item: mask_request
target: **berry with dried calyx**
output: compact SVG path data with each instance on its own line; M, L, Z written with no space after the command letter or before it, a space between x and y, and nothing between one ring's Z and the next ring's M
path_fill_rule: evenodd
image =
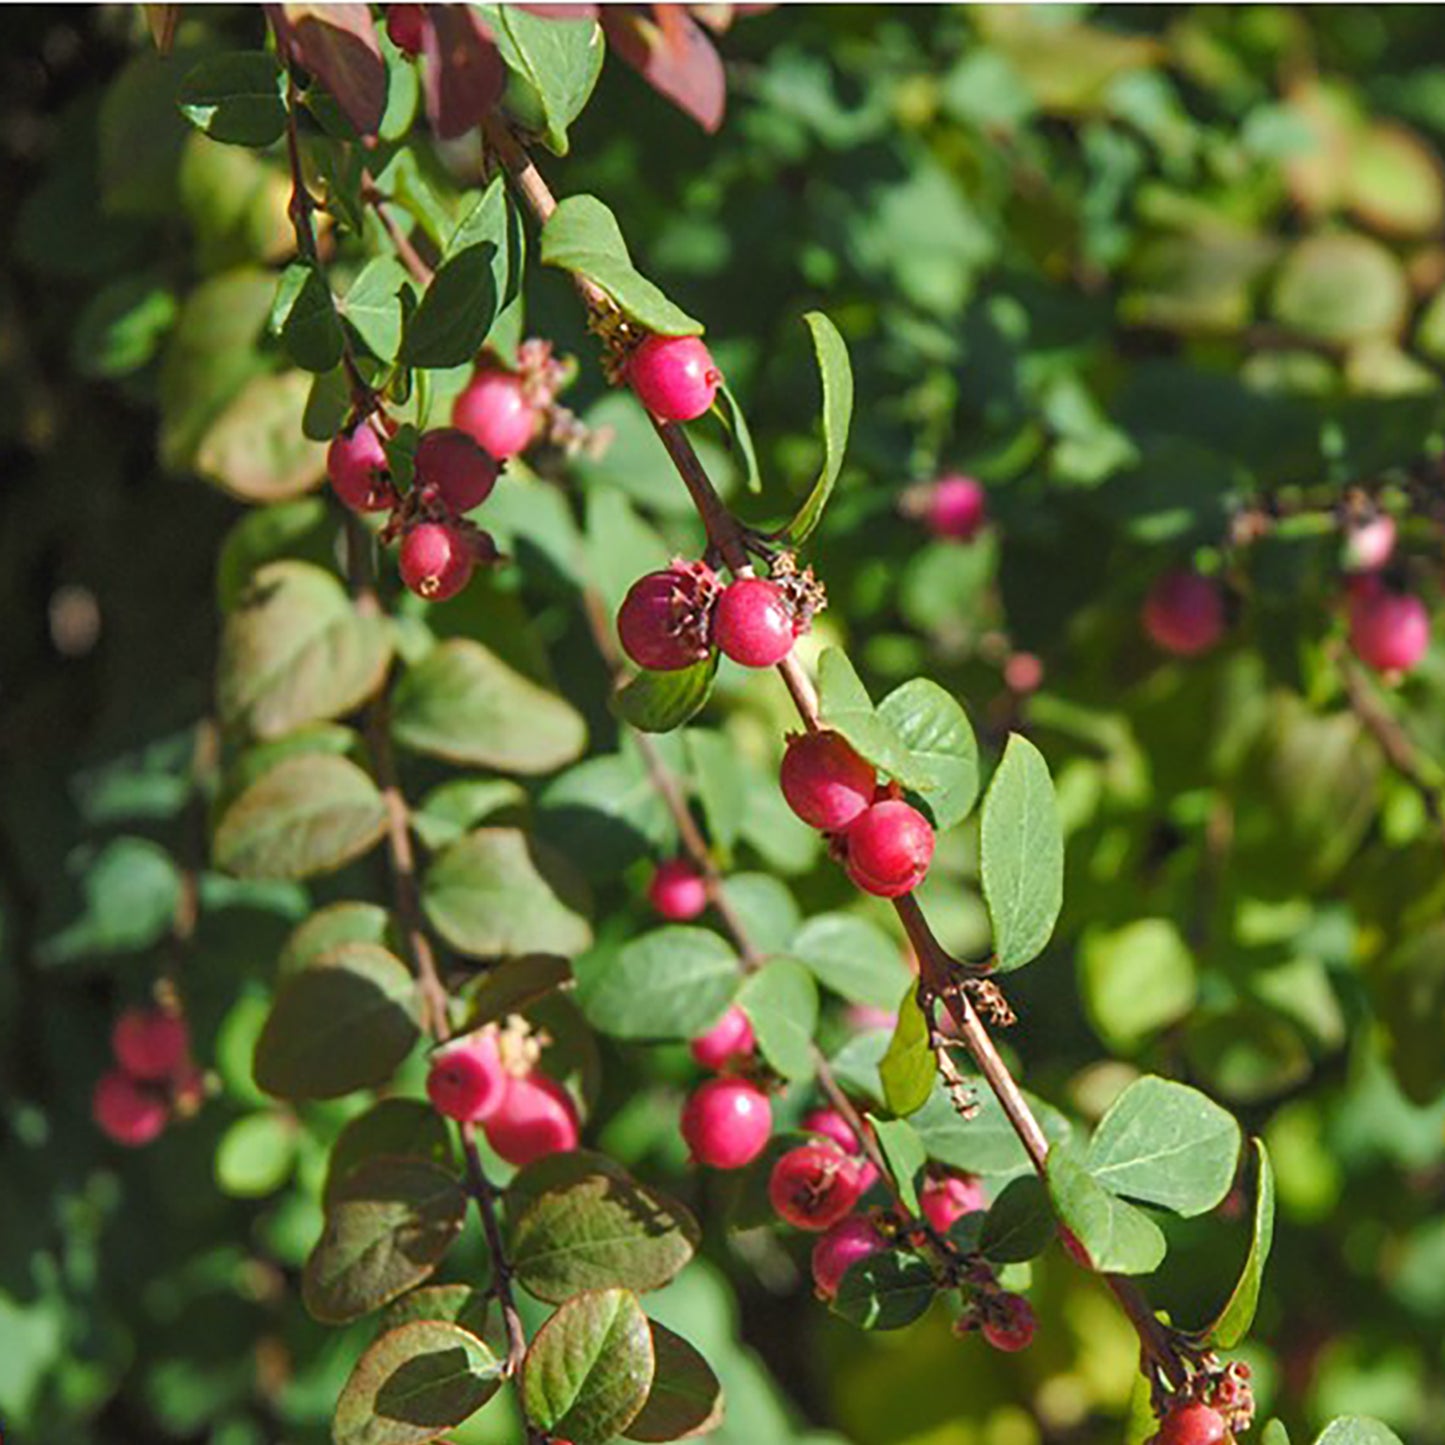
M712 613L719 588L717 576L706 563L675 561L669 568L644 575L633 584L616 614L619 639L629 658L641 668L672 672L708 658L711 644Z
M116 1021L112 1034L112 1051L121 1068L134 1079L156 1082L175 1077L189 1058L189 1035L185 1019L179 1014L155 1008L132 1008L123 1012Z
M139 1147L151 1142L162 1133L169 1119L167 1101L156 1091L119 1068L102 1076L95 1088L92 1098L92 1116L95 1123L113 1142L129 1147Z
M700 337L651 335L631 355L626 362L626 378L647 410L664 422L685 422L699 417L711 407L722 377Z
M454 514L461 515L481 505L493 491L498 475L497 463L464 430L454 427L429 431L420 438L415 455L415 474L418 487L434 487L445 505Z
M491 366L479 370L453 403L452 423L468 434L492 457L500 461L521 453L535 439L540 412L529 398L523 378L515 373Z
M825 832L842 832L872 804L877 785L876 769L854 750L842 735L833 731L817 731L795 736L789 741L780 770L780 783L785 798L793 812L806 823Z
M748 667L769 667L781 662L790 652L797 634L797 617L782 588L769 579L744 576L729 584L718 599L714 624L714 637L721 651L732 660Z
M1178 656L1193 657L1212 649L1224 635L1226 620L1223 592L1216 582L1193 571L1181 570L1165 574L1156 580L1144 601L1143 622L1146 631L1155 644L1165 651Z
M849 1214L863 1192L863 1178L858 1160L844 1153L830 1141L800 1145L782 1155L774 1164L769 1181L769 1199L779 1216L799 1228L812 1231L825 1230Z
M872 1222L864 1215L851 1215L830 1226L817 1240L811 1253L811 1268L816 1289L824 1299L834 1299L844 1277L853 1265L884 1248L886 1242Z
M693 1039L690 1045L691 1056L701 1067L714 1071L720 1071L732 1062L745 1060L751 1056L755 1047L755 1036L751 1022L742 1008L735 1004L729 1007L720 1020L705 1033Z
M1017 1352L1027 1347L1032 1341L1036 1326L1034 1313L1026 1298L1009 1292L991 1296L982 1306L981 1332L986 1340L997 1349L1007 1352Z
M493 1150L505 1161L520 1168L543 1156L576 1149L580 1135L580 1121L571 1096L563 1086L536 1069L521 1076L508 1076L505 1091L496 1109L481 1125Z
M650 903L659 916L674 922L688 921L699 916L707 906L708 898L707 882L703 874L687 859L677 858L665 861L657 866L647 890Z
M764 1150L772 1129L772 1109L767 1095L753 1083L739 1078L723 1077L708 1080L690 1096L682 1114L681 1131L695 1161L719 1169L738 1169L749 1163Z
M433 1053L426 1086L429 1099L441 1114L459 1121L483 1122L497 1114L508 1091L510 1080L502 1061L495 1032L483 1031L447 1043Z
M1165 1415L1154 1438L1155 1445L1221 1445L1227 1434L1226 1422L1220 1413L1201 1401L1186 1401L1176 1406Z
M398 566L403 582L414 593L431 601L445 601L463 590L472 577L476 562L476 552L467 534L455 524L436 522L422 522L408 529L403 537L399 551Z
M364 513L388 510L398 502L398 496L390 477L389 462L381 437L370 422L363 420L347 431L339 432L329 444L326 461L327 474L338 499L351 510Z
M919 812L901 800L886 799L867 808L851 826L846 835L846 864L849 877L864 891L883 897L894 898L906 894L924 880L934 851L935 839L932 827Z

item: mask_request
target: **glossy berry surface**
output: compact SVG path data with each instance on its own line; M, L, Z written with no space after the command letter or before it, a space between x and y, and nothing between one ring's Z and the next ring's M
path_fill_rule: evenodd
M338 433L329 444L326 461L328 477L339 500L347 507L357 512L375 512L389 509L398 500L389 476L389 463L381 438L371 425L363 421L348 432Z
M491 1148L505 1161L519 1168L547 1155L576 1149L580 1135L580 1124L575 1105L565 1088L541 1072L535 1071L520 1077L508 1076L506 1089L495 1111L482 1124Z
M755 1045L754 1031L748 1016L740 1006L733 1004L718 1022L704 1034L692 1040L690 1046L692 1057L701 1067L714 1071L721 1070L731 1062L744 1060L752 1055Z
M701 872L687 860L679 858L665 861L656 868L648 888L648 900L659 916L674 922L688 921L697 917L705 910L708 901L706 881Z
M952 474L939 478L928 495L924 517L929 530L937 537L964 542L971 541L985 525L987 519L986 494L981 484L974 479L963 475Z
M410 590L431 601L442 601L454 596L466 586L472 575L475 564L474 553L463 531L444 523L425 522L411 528L402 539L397 566L403 581Z
M92 1098L92 1116L95 1123L113 1142L130 1147L138 1147L153 1141L166 1127L170 1113L164 1099L122 1070L107 1072L97 1083Z
M780 787L792 811L808 825L826 832L840 832L847 828L872 802L877 785L876 769L856 752L841 734L830 731L804 733L789 741L780 770Z
M796 635L794 614L781 588L774 582L761 578L741 578L728 585L718 599L714 623L714 637L721 651L732 660L748 667L770 667L783 660L791 650Z
M1027 1300L1016 1294L1002 1294L992 1301L980 1328L983 1336L993 1347L1006 1352L1016 1352L1025 1348L1032 1342L1036 1325L1034 1313Z
M489 1032L470 1036L445 1045L432 1055L426 1086L428 1095L438 1112L458 1121L485 1121L497 1113L507 1093L510 1080L503 1066L495 1036Z
M845 1154L831 1142L803 1144L787 1152L776 1161L769 1178L769 1200L781 1219L802 1229L816 1231L826 1230L850 1213L861 1195L863 1187L860 1167L856 1159Z
M178 1073L187 1060L189 1049L188 1027L183 1017L158 1009L133 1008L121 1013L114 1026L111 1040L113 1054L123 1070L136 1080L163 1081Z
M708 657L711 611L717 587L716 574L703 562L681 563L643 576L632 585L617 613L617 628L622 647L634 664L651 670L670 671L687 667Z
M386 27L388 36L401 52L413 58L423 50L425 26L425 8L422 4L400 3L388 5L386 9Z
M468 434L492 457L500 461L520 453L530 444L537 430L538 412L526 395L522 379L514 373L498 369L485 369L478 372L453 403L452 423Z
M1210 1406L1198 1401L1190 1401L1177 1406L1165 1416L1155 1437L1156 1445L1221 1445L1226 1436L1227 1428L1223 1417Z
M1428 612L1419 598L1367 583L1355 589L1349 604L1349 638L1351 647L1365 665L1382 672L1406 672L1416 666L1428 650L1430 639L1430 620Z
M1149 637L1160 649L1177 656L1190 657L1199 655L1213 648L1223 636L1226 624L1223 593L1217 583L1195 572L1182 570L1165 574L1156 580L1146 598L1143 610L1143 625Z
M685 422L699 417L711 407L722 378L702 340L694 335L678 337L651 335L633 352L627 363L627 379L645 408L655 416L666 422Z
M986 1202L980 1182L972 1176L950 1175L942 1179L929 1180L920 1192L919 1201L923 1215L938 1233L946 1234L955 1222L967 1214L985 1209Z
M887 800L871 805L849 829L847 835L847 872L858 887L877 896L899 897L915 888L925 877L934 851L935 841L932 827L918 811L900 800Z
M464 431L454 427L432 430L422 435L415 456L415 474L419 486L435 487L445 505L455 514L460 515L480 506L494 489L498 474L496 462Z
M725 1077L708 1080L690 1096L682 1114L681 1131L695 1161L719 1169L740 1169L757 1157L766 1145L772 1131L772 1108L767 1095L755 1085L745 1080Z
M811 1256L811 1267L814 1283L818 1293L826 1299L834 1298L844 1277L853 1265L883 1248L885 1242L872 1223L860 1214L841 1219L823 1233L815 1243Z
M819 1135L831 1140L847 1153L854 1154L861 1152L861 1141L841 1113L832 1109L820 1109L808 1114L802 1121L802 1127L805 1131Z

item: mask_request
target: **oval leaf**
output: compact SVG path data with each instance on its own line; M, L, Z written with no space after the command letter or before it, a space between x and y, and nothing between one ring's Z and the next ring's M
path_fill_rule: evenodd
M285 130L284 73L275 58L263 51L242 51L213 55L195 65L183 78L177 92L177 104L188 121L216 141L254 147L265 147L280 139Z
M566 155L569 149L567 128L583 109L600 75L605 48L601 29L594 19L577 20L539 16L509 4L496 7L495 41L505 64L535 92L545 121L545 142L556 155Z
M936 1062L930 1043L929 1023L918 1003L915 986L910 985L898 1006L898 1020L879 1070L885 1101L896 1116L904 1117L919 1111L929 1099L936 1078Z
M789 945L788 952L808 966L822 985L852 1002L891 1010L911 976L898 946L881 929L867 920L842 913L816 915L804 924Z
M788 526L787 535L793 544L800 544L816 527L831 495L841 469L849 434L854 397L853 375L846 345L833 323L822 312L808 312L803 317L810 330L821 380L823 397L822 416L824 459L821 471L809 495Z
M880 716L890 724L912 757L907 784L921 795L940 831L951 827L966 818L977 797L979 775L977 743L964 709L946 690L928 679L918 678L907 681L884 698L877 708Z
M749 1016L762 1055L785 1079L809 1079L814 1071L813 1035L817 1025L819 1004L816 986L808 970L791 959L775 958L747 977L737 995L737 1002Z
M1345 1416L1336 1419L1326 1426L1316 1438L1314 1445L1402 1445L1399 1436L1381 1421L1369 1417Z
M613 695L612 708L616 715L641 731L657 733L673 731L689 721L706 703L711 694L718 667L718 655L715 651L707 658L689 667L667 671L641 671Z
M835 1312L860 1328L884 1330L899 1329L919 1318L927 1309L938 1289L931 1268L918 1256L895 1249L878 1251L856 1263L848 1270L839 1286L833 1306Z
M890 777L901 778L908 770L907 750L892 725L880 716L846 654L837 648L827 648L819 658L819 710L824 726L842 734L860 755Z
M426 1101L402 1098L384 1098L346 1124L332 1145L322 1195L322 1207L329 1210L350 1173L379 1156L394 1156L428 1160L456 1174L456 1160L452 1132L447 1121Z
M706 1359L687 1341L654 1320L649 1320L655 1364L652 1386L643 1408L625 1431L626 1439L642 1442L666 1442L710 1433L722 1423L724 1412L722 1389Z
M1072 1145L1053 1147L1047 1158L1047 1187L1060 1221L1074 1233L1098 1272L1131 1275L1152 1273L1163 1260L1166 1252L1165 1238L1156 1223L1137 1208L1117 1198L1090 1176Z
M1045 1186L1036 1175L1030 1174L1015 1178L1003 1189L989 1209L984 1221L978 1248L991 1261L1002 1264L1024 1262L1042 1253L1056 1235L1056 1219Z
M732 1000L739 984L739 961L732 947L717 934L696 927L674 926L658 929L601 958L577 960L578 1001L591 1024L616 1038L691 1040L717 1020Z

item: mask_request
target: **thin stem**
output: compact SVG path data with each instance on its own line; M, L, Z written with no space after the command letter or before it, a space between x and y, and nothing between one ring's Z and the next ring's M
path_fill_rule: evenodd
M432 280L433 269L422 257L387 207L388 198L378 186L369 171L363 170L361 180L362 199L372 208L404 266L417 282L424 288Z

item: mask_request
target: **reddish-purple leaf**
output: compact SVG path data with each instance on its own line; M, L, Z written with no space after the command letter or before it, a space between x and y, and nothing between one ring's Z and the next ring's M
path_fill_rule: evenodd
M721 59L704 31L681 5L663 4L651 6L650 17L637 6L605 6L599 13L610 47L661 93L693 118L711 134L721 125L725 106L725 77Z
M387 72L369 7L364 4L293 4L267 7L279 36L293 57L322 82L360 134L375 134L384 113L387 95Z
M469 5L436 4L427 7L432 23L426 34L425 96L428 116L434 132L442 139L456 138L476 127L500 100L505 82L505 67L485 25Z

